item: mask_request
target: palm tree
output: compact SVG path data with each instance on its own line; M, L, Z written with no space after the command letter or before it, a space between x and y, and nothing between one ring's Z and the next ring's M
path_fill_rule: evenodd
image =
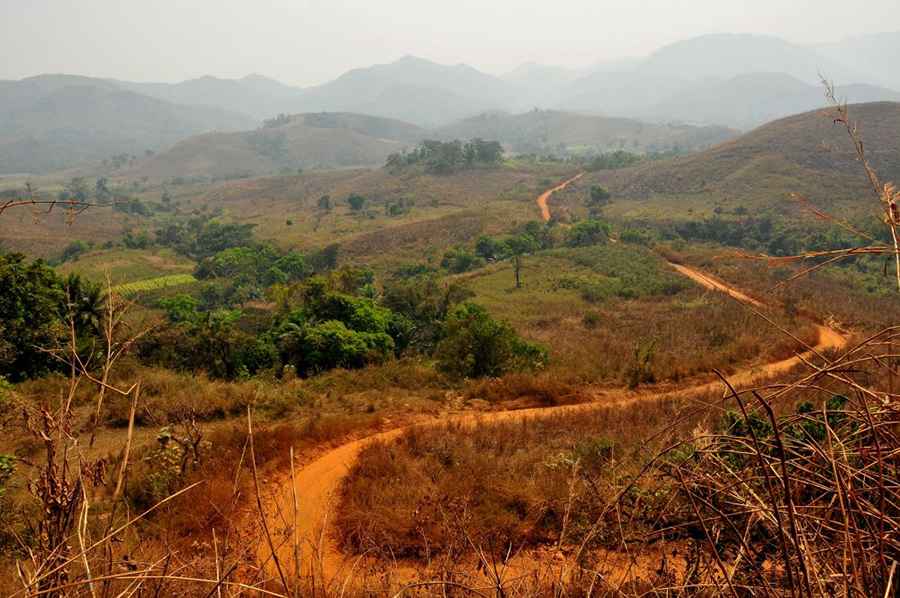
M101 285L87 281L74 274L70 274L67 278L65 284L67 291L70 314L74 321L78 334L101 335L102 327L106 298Z

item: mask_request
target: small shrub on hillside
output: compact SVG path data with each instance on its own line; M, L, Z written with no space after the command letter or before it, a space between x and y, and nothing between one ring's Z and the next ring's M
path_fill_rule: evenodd
M445 337L438 346L436 354L440 369L452 375L463 378L495 377L508 372L539 369L547 363L547 353L543 348L521 339L509 324L493 319L484 308L474 304L467 303L456 307L447 319Z
M477 256L473 253L461 247L457 247L446 252L441 263L441 267L445 268L448 272L454 274L467 272L484 266L485 262L482 258Z
M362 211L365 206L367 202L366 198L358 194L354 193L347 197L347 202L350 208L354 212L358 212Z
M601 315L596 312L586 312L583 317L582 320L584 326L589 329L593 329L597 327L602 321Z
M639 343L635 345L633 359L625 371L625 380L630 388L635 388L640 385L653 383L657 380L653 370L653 361L655 353L655 342Z
M567 245L571 247L579 247L606 244L609 238L611 231L611 226L607 223L598 220L590 219L578 223L570 229L567 238Z

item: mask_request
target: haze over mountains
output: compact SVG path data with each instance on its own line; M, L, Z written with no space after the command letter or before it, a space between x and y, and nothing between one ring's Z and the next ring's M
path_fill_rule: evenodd
M157 152L199 133L249 131L276 114L353 113L404 121L427 137L428 129L447 130L454 123L473 136L490 137L493 130L473 128L472 116L493 112L524 113L536 108L631 119L663 124L686 123L748 130L776 118L820 107L824 103L820 75L836 81L838 95L850 102L900 101L900 67L893 58L900 55L900 32L854 38L815 47L796 46L776 37L737 34L703 36L668 45L642 59L602 63L586 72L530 63L498 78L464 64L442 65L409 55L391 63L354 69L323 85L301 89L255 74L237 80L203 77L178 83L140 83L51 74L0 83L0 172L45 171L103 159L120 152L142 155L146 150ZM322 164L343 165L352 159L375 160L398 139L380 149L340 128L343 142L330 141L335 151Z

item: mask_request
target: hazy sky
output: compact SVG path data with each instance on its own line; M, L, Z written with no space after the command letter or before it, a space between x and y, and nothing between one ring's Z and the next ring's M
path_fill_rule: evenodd
M900 28L900 0L889 0L739 0L551 0L537 3L526 0L124 0L0 0L0 37L3 47L0 78L14 79L51 71L146 81L175 81L207 74L235 78L255 71L299 86L323 82L353 67L392 61L407 53L444 63L464 62L499 75L525 61L581 67L600 61L643 54L672 41L704 33L743 32L776 34L796 43L811 43Z

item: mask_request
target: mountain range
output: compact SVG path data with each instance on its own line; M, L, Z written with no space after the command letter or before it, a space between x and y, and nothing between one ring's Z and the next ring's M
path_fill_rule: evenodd
M750 129L777 118L823 106L822 76L837 82L837 95L851 102L898 101L900 85L900 33L886 33L815 46L798 46L775 37L743 34L706 35L665 46L645 58L602 63L584 71L530 63L497 77L464 64L442 65L409 55L391 63L354 69L327 83L299 89L256 74L239 79L204 77L176 83L142 83L62 75L43 75L17 81L0 81L0 172L45 171L98 160L120 152L136 154L167 149L198 133L246 131L278 114L353 113L404 121L422 128L438 129L482 113L525 112L538 108L660 123L684 123Z

